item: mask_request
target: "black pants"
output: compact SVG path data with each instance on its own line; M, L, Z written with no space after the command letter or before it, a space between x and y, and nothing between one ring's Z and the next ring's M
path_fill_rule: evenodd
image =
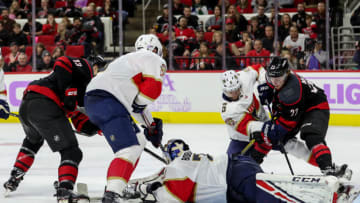
M23 127L28 140L34 144L41 142L45 139L53 152L59 151L71 147L78 146L78 143L70 123L65 114L65 113L56 103L45 96L37 93L30 92L25 95L23 99L19 110L20 120Z

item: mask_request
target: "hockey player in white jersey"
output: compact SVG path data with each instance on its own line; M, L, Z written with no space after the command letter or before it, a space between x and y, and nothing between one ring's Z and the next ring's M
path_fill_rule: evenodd
M110 164L107 175L107 184L102 203L119 202L122 197L122 192L135 168L146 143L145 137L156 147L160 147L162 136L162 120L157 118L153 118L150 111L146 107L159 97L161 93L163 77L166 71L166 63L162 58L162 46L155 35L148 34L139 36L135 44L136 52L130 53L122 56L116 59L109 64L105 71L92 80L87 87L85 99L85 109L91 121L101 129L108 143L111 147L114 153L115 157ZM134 122L131 116L146 126L143 133Z
M226 125L231 140L227 152L229 155L241 152L249 143L253 132L260 131L264 121L270 120L268 114L260 103L259 99L256 92L258 80L265 81L265 69L260 65L252 65L254 66L249 66L243 70L238 72L231 70L227 71L222 74L223 93L222 95L223 101L221 109L221 115Z
M134 198L140 198L145 201L173 203L184 202L211 203L254 202L265 203L302 202L317 202L330 203L337 202L338 198L345 200L355 199L359 192L359 188L352 188L342 185L336 177L332 176L295 176L285 175L265 174L257 163L248 156L237 155L230 157L225 154L214 157L208 154L200 154L192 153L188 145L182 139L173 139L168 141L164 148L169 164L162 170L160 174L154 176L149 179L145 178L132 181L132 184L127 187L124 192L129 199ZM352 189L350 193L344 187ZM338 201L342 203L350 201Z
M0 118L7 119L8 119L10 112L9 106L7 102L7 93L5 85L4 76L4 72L2 68L0 70ZM2 57L1 54L0 57Z

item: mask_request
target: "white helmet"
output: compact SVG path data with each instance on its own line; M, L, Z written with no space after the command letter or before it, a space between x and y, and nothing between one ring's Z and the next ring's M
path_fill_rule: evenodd
M135 46L136 51L137 51L144 48L157 54L158 54L161 58L163 54L162 51L162 45L156 36L152 34L144 34L140 36L136 39ZM155 48L155 52L154 50Z
M232 92L237 90L241 88L241 82L239 76L239 74L233 70L227 70L229 71L225 71L222 75L223 91L226 92Z

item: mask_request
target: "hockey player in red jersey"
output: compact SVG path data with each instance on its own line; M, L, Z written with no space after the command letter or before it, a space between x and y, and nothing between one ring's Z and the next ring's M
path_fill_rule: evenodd
M300 138L305 141L307 147L311 154L308 158L308 162L314 166L318 166L323 174L346 178L350 180L352 172L346 165L338 166L333 164L330 150L325 141L325 138L328 127L329 117L329 105L324 91L311 82L307 80L295 73L290 71L287 59L278 57L274 57L267 69L267 82L258 86L259 95L262 104L272 105L272 113L273 119L264 123L261 132L255 133L256 141L252 156L260 163L265 155L272 149L277 149L293 138L300 132Z
M61 162L58 169L58 178L59 186L56 193L57 199L59 201L75 202L76 198L87 198L71 192L78 175L78 166L82 159L82 152L79 147L76 137L68 118L71 118L74 127L79 131L93 136L98 130L97 126L91 123L86 115L80 112L78 108L83 107L85 91L87 85L96 73L98 68L104 65L105 61L101 56L92 57L87 60L79 58L75 58L63 56L58 58L55 62L53 70L48 76L32 82L25 89L24 94L19 111L19 118L26 135L16 159L10 178L3 186L9 191L15 191L26 173L32 165L36 154L43 144L45 140L53 152L59 152L61 158Z
M156 100L161 94L163 77L166 71L166 63L162 58L162 46L155 35L148 34L139 36L135 44L136 51L122 56L111 62L103 73L91 80L86 90L85 103L85 109L91 121L98 126L102 131L115 156L108 169L107 178L107 184L103 199L103 203L120 202L123 196L122 192L136 167L139 158L145 146L146 142L145 138L152 143L155 147L160 147L162 136L162 120L157 118L153 118L147 106ZM131 116L145 126L144 132L141 132L133 120Z

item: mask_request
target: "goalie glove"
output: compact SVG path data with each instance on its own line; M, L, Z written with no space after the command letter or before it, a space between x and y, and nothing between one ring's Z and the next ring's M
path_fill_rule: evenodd
M159 182L155 182L150 184L143 184L136 182L136 183L129 185L124 189L123 193L123 197L126 199L137 199L139 198L145 202L156 202L156 199L154 195L153 196L153 191L157 190L158 188L162 186L163 185Z

